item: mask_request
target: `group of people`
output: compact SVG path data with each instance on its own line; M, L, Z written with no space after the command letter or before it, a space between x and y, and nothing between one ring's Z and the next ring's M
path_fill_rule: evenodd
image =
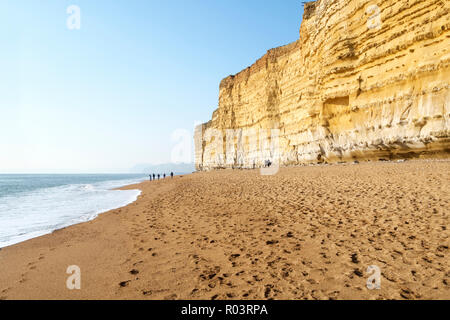
M164 173L165 174L160 175L162 174L151 174L149 175L150 179L150 181L154 181L159 180L161 179L161 175L162 176L164 180L166 178L166 174ZM170 175L173 180L174 175L173 171L172 173L171 171Z
M269 160L266 160L265 163L264 167L266 168L270 168L272 164L273 163Z

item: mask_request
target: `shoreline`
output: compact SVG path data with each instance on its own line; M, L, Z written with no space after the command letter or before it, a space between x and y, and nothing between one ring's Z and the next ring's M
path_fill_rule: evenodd
M125 189L123 190L136 191L140 192L137 195L133 196L133 200L127 200L125 204L120 205L114 208L106 209L99 209L94 213L88 215L87 213L81 214L78 218L74 218L70 221L63 223L61 227L57 227L53 229L49 227L48 229L44 230L35 231L31 233L28 233L20 235L16 235L13 239L16 239L20 237L25 239L15 243L16 240L12 240L6 241L6 243L11 242L15 242L10 244L4 246L0 245L0 250L15 245L37 238L51 234L54 232L76 225L92 221L96 219L100 215L107 212L125 207L137 201L138 197L142 194L142 191L138 189ZM120 187L116 187L106 190L109 191L119 191L129 186L130 185L124 185ZM139 185L139 183L135 183L131 185ZM144 179L141 183L144 182Z
M123 190L142 190L137 200L124 207L101 213L93 220L57 230L52 233L0 249L0 262L3 267L0 276L0 299L224 299L450 299L448 254L449 238L448 224L450 161L433 161L425 160L400 163L363 163L356 165L336 165L281 168L277 176L263 177L253 170L202 172L152 182L148 181L119 188ZM383 268L382 290L370 291L365 287L365 269L376 262ZM66 289L67 267L77 265L81 270L81 290Z

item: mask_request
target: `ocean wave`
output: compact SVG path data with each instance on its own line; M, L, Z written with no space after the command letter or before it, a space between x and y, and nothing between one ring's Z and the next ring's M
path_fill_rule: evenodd
M143 178L135 179L115 180L90 183L71 184L39 189L25 193L8 195L0 199L0 248L11 245L50 233L61 228L95 219L99 214L125 206L137 200L142 191L138 190L114 190L123 186L143 182Z

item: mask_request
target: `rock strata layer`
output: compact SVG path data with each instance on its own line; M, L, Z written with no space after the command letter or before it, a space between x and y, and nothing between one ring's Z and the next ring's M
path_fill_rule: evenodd
M306 163L433 157L448 157L450 153L450 14L450 0L390 0L378 1L356 0L320 0L306 4L299 38L296 42L271 50L253 65L237 74L226 78L220 84L219 107L214 113L211 121L195 128L195 161L198 171L222 168L245 168L260 167L269 159L282 165L290 165Z

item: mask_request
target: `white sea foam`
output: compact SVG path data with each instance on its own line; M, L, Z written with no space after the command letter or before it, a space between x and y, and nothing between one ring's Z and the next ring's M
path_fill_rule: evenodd
M141 180L129 180L107 181L88 184L73 184L35 190L30 192L10 195L0 198L0 248L11 245L50 233L56 230L72 225L92 220L98 216L98 214L122 207L136 201L141 192L140 190L112 190L120 187L143 181Z

